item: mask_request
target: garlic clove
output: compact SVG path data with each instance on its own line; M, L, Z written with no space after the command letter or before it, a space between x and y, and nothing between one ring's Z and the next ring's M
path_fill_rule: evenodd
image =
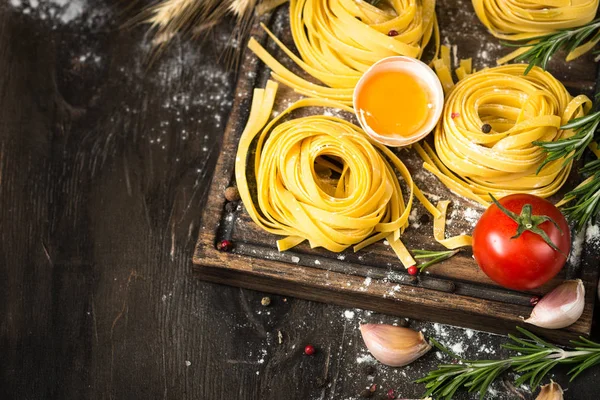
M539 394L536 398L536 400L563 400L563 391L561 387L557 382L551 381L551 383L546 385L542 386Z
M380 362L386 365L395 367L404 366L417 359L429 351L431 347L424 338L422 333L407 328L381 324L366 324L359 327L366 346L373 356Z
M534 308L529 318L524 321L524 322L544 328L551 329L559 329L564 328L572 324L580 318L583 312L585 304L585 289L582 280L574 280L566 281L544 296L537 304Z

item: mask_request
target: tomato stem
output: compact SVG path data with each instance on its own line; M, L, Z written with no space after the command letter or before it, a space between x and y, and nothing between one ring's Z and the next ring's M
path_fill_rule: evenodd
M544 215L532 215L532 204L526 204L522 206L520 216L506 208L495 199L493 195L489 194L493 202L501 211L515 222L517 223L517 230L515 235L510 239L518 239L525 231L529 231L540 236L552 249L563 254L566 258L566 255L550 238L545 231L538 226L547 221L552 223L559 231L563 235L564 233L558 224L551 217Z

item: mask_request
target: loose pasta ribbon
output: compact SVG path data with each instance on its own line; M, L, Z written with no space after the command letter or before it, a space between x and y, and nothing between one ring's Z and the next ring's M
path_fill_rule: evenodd
M351 106L354 87L362 75L371 65L385 57L401 55L420 58L424 49L433 36L439 48L439 32L435 14L435 0L390 0L384 10L374 6L365 1L345 0L290 0L290 25L293 38L300 57L283 44L274 34L263 25L270 38L303 70L327 86L315 84L300 77L284 66L252 37L249 42L249 47L272 71L273 78L298 92L307 96L334 100Z

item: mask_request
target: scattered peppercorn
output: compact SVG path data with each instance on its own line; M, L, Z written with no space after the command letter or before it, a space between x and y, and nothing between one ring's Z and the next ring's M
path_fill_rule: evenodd
M403 319L400 319L399 324L400 326L404 327L408 327L410 324L409 320L405 318L401 318Z
M376 371L375 367L372 365L368 365L364 368L364 372L368 375L374 375Z
M400 33L396 30L393 29L388 32L388 36L393 37L400 35L398 34Z
M226 252L232 249L233 245L234 244L230 241L225 239L217 243L216 248L221 251Z
M452 112L451 114L451 118L454 119L460 116L461 115L457 112Z
M487 134L487 133L491 132L492 128L490 124L484 123L481 128L482 132Z
M532 296L530 299L530 303L533 307L534 306L540 301L540 297L538 296Z
M226 188L225 193L225 198L229 201L231 202L240 200L240 195L238 190L236 186L231 186Z
M266 307L270 305L271 304L271 300L270 297L263 297L261 300L261 305Z
M410 275L415 276L417 275L418 271L417 267L415 265L408 267L408 270L407 270Z
M429 222L430 222L430 216L427 214L423 214L419 219L420 223L425 224Z
M314 346L309 344L305 346L304 351L305 354L310 356L314 354L315 354L316 350Z
M390 399L396 399L395 391L393 389L389 389L387 392L387 398Z
M363 398L371 398L373 394L369 389L365 389L361 391L360 396Z

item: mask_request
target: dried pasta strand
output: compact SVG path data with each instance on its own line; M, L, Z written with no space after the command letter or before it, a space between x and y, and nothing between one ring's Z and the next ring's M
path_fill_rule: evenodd
M322 82L325 86L312 83L295 74L270 55L267 50L252 38L248 46L273 72L273 78L306 96L334 100L351 106L353 89L364 72L374 63L385 57L401 55L420 58L424 49L433 36L436 46L436 58L440 42L439 31L435 14L435 0L388 0L389 7L385 9L378 8L365 1L347 0L290 0L290 26L295 45L301 57L297 56L263 25L262 26L274 42L299 66L311 76ZM392 30L398 32L396 36L387 35Z
M550 74L537 67L533 68L527 75L523 75L526 64L516 64L487 69L468 75L452 86L448 85L445 107L434 134L435 152L425 143L425 149L416 147L424 162L424 168L435 174L448 188L485 206L491 202L489 194L500 197L514 193L530 193L546 198L557 192L567 179L571 168L571 162L564 166L562 160L551 161L538 171L545 159L545 154L540 147L533 145L534 141L556 141L574 134L573 130L562 130L558 128L570 120L587 114L591 107L591 100L583 95L572 97L561 83ZM435 67L441 79L448 79L450 68L441 59L436 61ZM481 128L486 123L492 127L490 133L484 133Z
M472 245L472 237L468 235L460 235L448 238L445 238L445 229L447 208L451 201L438 201L437 208L440 212L440 216L434 219L433 230L435 240L444 246L449 249L455 249L461 247Z
M406 268L416 262L399 239L407 224L415 195L437 219L441 214L417 189L407 168L391 150L369 138L358 126L335 116L314 115L287 119L292 111L309 107L331 107L352 113L351 108L330 100L310 98L301 99L290 106L277 117L268 122L273 107L277 85L274 81L269 81L264 89L255 89L249 118L239 143L235 167L236 181L241 198L250 216L255 223L268 232L286 237L278 241L279 250L284 251L308 240L311 247L322 247L337 253L353 245L356 251L385 237ZM254 171L256 182L256 201L252 196L247 174L248 169ZM404 179L408 189L407 198L403 198L397 173ZM256 140L255 160L248 165L251 144ZM331 179L334 173L340 176L336 179Z

